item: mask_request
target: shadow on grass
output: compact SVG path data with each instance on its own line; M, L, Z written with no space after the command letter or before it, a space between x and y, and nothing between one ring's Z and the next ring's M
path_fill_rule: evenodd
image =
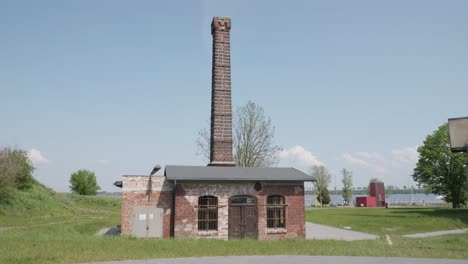
M428 217L440 218L444 218L449 220L455 223L459 221L463 223L466 226L468 226L468 208L451 209L449 208L439 209L441 208L433 209L411 209L402 208L398 209L392 209L395 210L401 210L401 212L393 212L391 213L408 214L414 215L417 214Z
M388 213L380 214L347 214L354 216L363 216L371 218L399 218L414 219L430 217L431 218L443 218L451 221L452 222L460 222L468 226L468 208L461 208L457 209L447 208L392 208ZM386 208L381 210L387 210Z

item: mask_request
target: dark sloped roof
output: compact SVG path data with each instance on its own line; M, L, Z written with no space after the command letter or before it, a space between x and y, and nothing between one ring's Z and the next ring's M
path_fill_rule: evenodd
M199 180L206 181L210 180L221 181L315 181L315 178L294 168L264 168L242 167L226 167L204 166L181 166L167 165L164 174L168 180Z

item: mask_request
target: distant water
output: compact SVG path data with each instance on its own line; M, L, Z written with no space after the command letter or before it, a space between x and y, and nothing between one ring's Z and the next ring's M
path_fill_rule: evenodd
M412 204L417 205L444 204L446 204L443 199L437 199L438 195L430 194L423 194L420 193L416 194L392 194L386 198L386 202L390 204L402 204L408 205ZM341 195L337 195L331 194L330 196L332 203L337 204L343 204L343 198ZM308 206L313 205L315 197L314 195L305 194L305 205ZM356 204L355 203L356 197L367 196L365 195L352 195L352 205Z

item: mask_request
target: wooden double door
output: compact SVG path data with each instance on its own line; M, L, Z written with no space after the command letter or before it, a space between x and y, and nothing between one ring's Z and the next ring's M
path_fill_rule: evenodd
M229 239L241 239L245 238L252 239L257 239L258 233L258 225L257 202L255 197L249 196L235 196L230 199L229 204L229 231L228 233Z

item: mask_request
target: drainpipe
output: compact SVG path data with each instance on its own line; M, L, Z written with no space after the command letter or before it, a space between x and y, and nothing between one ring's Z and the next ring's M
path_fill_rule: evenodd
M170 226L170 237L173 238L174 238L175 228L175 212L176 194L176 186L177 182L178 181L174 180L174 188L172 194L172 202Z

